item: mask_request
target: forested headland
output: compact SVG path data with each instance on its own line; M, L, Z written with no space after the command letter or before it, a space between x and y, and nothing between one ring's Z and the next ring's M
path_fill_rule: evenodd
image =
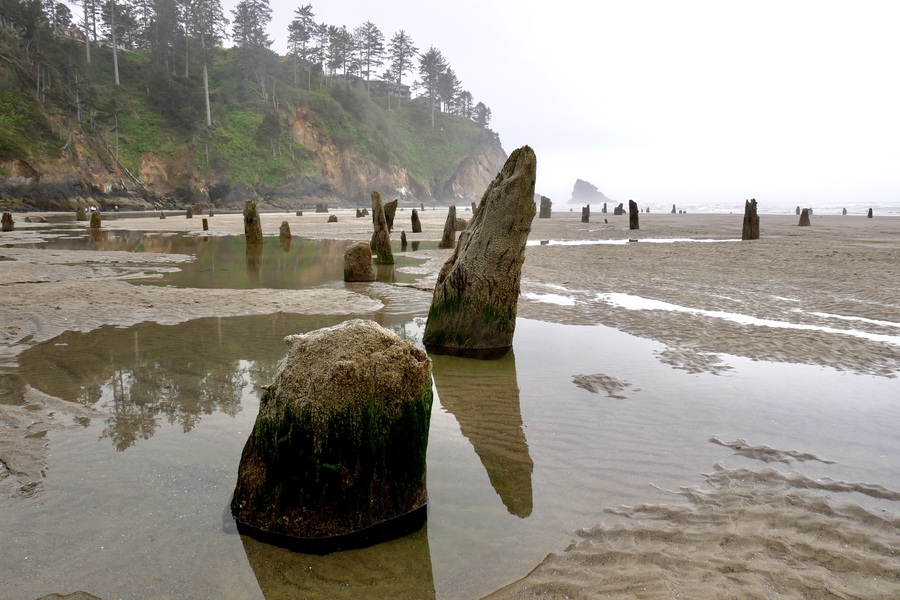
M404 29L387 36L371 21L352 27L317 22L312 5L300 5L286 28L287 54L277 55L265 30L272 18L268 0L243 0L227 16L217 0L84 0L74 8L54 0L0 0L0 205L13 209L66 209L88 202L150 208L207 202L216 206L238 205L248 198L276 207L291 207L319 199L365 204L370 192L427 202L478 199L506 157L498 137L490 128L491 110L465 89L447 59L433 45L421 51Z

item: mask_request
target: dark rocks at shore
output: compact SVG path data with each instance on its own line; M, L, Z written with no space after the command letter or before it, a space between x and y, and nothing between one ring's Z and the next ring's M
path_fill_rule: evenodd
M245 238L248 245L261 245L263 240L260 217L256 203L249 199L245 204L243 212Z
M427 349L439 353L485 358L500 356L506 353L512 345L526 243L536 211L534 192L536 173L536 158L532 148L525 146L514 151L483 196L478 213L460 237L453 255L443 266L438 275L423 338ZM448 216L448 227L454 214Z
M757 203L755 199L750 199L745 201L745 207L742 230L742 240L754 240L759 239L759 218L757 212Z
M365 546L414 530L424 522L427 498L426 479L426 451L433 396L430 360L423 351L373 322L355 319L336 326L285 338L290 348L271 385L266 387L255 423L242 453L230 509L242 533L305 552L320 553Z
M422 227L420 219L417 210L413 209L411 213L411 227L413 233L422 233Z
M629 230L639 230L639 212L637 203L633 200L629 198Z
M370 246L368 243L361 241L350 246L344 253L344 282L367 282L375 280L375 272L372 266L372 254Z
M581 223L590 223L590 205L586 205L582 207L581 216Z
M390 238L380 194L374 190L371 195L373 222L373 233L370 242L370 249L377 257L376 262L379 264L393 264L394 260L390 244Z
M443 230L442 237L438 245L439 249L453 249L456 245L456 209L455 205L451 205L448 210L448 213Z
M541 196L540 203L539 218L546 219L550 219L552 214L552 203L551 199L545 196Z
M810 226L810 209L804 208L801 212L799 220L798 226Z

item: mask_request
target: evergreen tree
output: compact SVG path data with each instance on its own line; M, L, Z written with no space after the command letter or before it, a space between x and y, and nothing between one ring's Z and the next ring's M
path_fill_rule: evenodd
M199 43L199 57L202 65L205 103L206 119L208 127L212 125L209 92L208 63L212 60L213 54L227 36L225 28L228 22L224 15L220 0L194 0L193 9L188 25L189 35Z
M234 18L232 34L236 46L246 52L250 58L259 86L258 92L265 102L269 100L266 81L265 59L272 42L265 30L271 20L271 10L268 0L241 0L232 12Z
M367 21L355 30L357 41L357 45L360 52L360 63L361 71L365 76L367 93L369 89L370 77L373 69L381 66L384 62L384 35L373 22Z
M295 69L294 74L294 83L297 84L297 62L302 61L307 67L307 81L308 89L311 89L311 67L315 50L313 42L317 32L317 27L311 5L307 4L302 6L295 10L295 17L288 26L288 45L294 60Z
M477 124L486 129L488 128L491 120L491 110L481 102L480 102L475 105L473 119Z
M398 107L399 105L400 88L402 85L402 78L404 74L411 73L414 66L413 59L419 51L414 45L412 39L408 36L404 30L400 30L392 36L388 49L388 58L390 62L390 67L389 72L391 76L390 80L396 82L397 88L396 92L398 96Z
M420 55L419 60L419 72L422 83L425 88L427 94L431 105L431 123L433 128L435 123L434 118L434 111L435 105L438 100L439 88L442 76L446 71L448 67L445 59L440 51L432 46L428 51Z

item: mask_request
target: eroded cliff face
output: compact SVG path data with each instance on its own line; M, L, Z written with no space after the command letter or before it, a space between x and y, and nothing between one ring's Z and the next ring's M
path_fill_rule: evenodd
M456 171L444 185L442 196L446 200L479 201L508 158L497 140L496 144L485 144L481 154L464 158L457 167Z

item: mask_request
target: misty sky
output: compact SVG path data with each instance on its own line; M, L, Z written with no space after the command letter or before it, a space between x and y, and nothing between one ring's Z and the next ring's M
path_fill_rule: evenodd
M331 0L296 2L272 0L274 51L285 53L286 27L300 3L312 3L316 21L353 28L369 19L389 38L403 28L423 52L432 44L442 52L467 90L493 110L492 128L499 133L506 153L528 143L538 157L537 191L561 203L568 202L576 178L586 179L617 202L634 198L639 204L738 201L754 196L762 202L815 206L817 202L853 200L900 203L900 1L701 1L455 0L448 2L411 2L407 0ZM237 0L225 3L228 14Z

